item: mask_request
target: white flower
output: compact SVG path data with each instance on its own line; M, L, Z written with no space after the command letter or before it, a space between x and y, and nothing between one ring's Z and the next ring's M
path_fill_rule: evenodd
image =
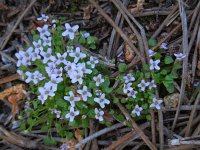
M85 63L78 63L77 66L78 66L77 70L81 71L86 74L91 74L92 72L92 70L91 69L87 69Z
M130 81L135 81L135 80L134 76L130 73L128 74L127 75L123 77L125 81L125 83L132 82Z
M160 60L155 60L154 62L151 58L150 61L150 70L155 70L153 69L160 70L160 67L158 65L160 62Z
M42 103L43 105L46 99L47 101L48 96L52 97L56 95L55 94L54 92L56 91L52 90L52 87L47 84L43 87L39 87L39 91L40 95L39 94L38 98Z
M86 38L90 36L90 33L86 32L82 33L81 32L82 37Z
M57 57L56 65L57 63L58 65L62 63L66 65L67 65L68 61L66 60L67 54L67 52L66 52L61 55L60 53L56 53Z
M50 77L53 72L55 68L56 70L56 64L51 62L49 62L48 64L47 62L47 67L45 67L45 69L48 75L49 75Z
M154 107L159 110L160 108L160 104L164 101L160 100L157 100L154 96L153 101L153 102L150 106L150 107Z
M36 19L39 21L43 20L44 21L46 22L49 18L47 15L43 14L42 15L42 16Z
M145 89L148 85L149 86L150 83L149 82L145 82L145 80L143 80L139 83L141 84L138 84L138 87L140 87L141 91L145 91Z
M157 87L154 80L152 80L149 85L149 89L151 90L152 88L156 88Z
M101 74L98 74L98 76L94 76L93 79L96 83L96 86L100 86L100 84L104 82L104 79L103 79Z
M39 38L38 42L34 41L33 42L34 48L35 46L35 51L39 50L42 51L43 51L43 47L41 43L41 40Z
M127 94L129 97L136 98L136 96L138 92L133 90L129 91L128 92Z
M50 36L50 32L48 30L48 25L45 24L41 29L41 27L37 27L37 29L40 33L40 37L43 38L46 34L46 36Z
M67 23L65 23L66 31L65 30L62 34L62 36L69 36L70 39L73 40L75 36L75 32L78 30L79 26L77 25L72 26L72 27Z
M22 80L24 80L24 76L25 76L24 72L21 70L17 70L17 72L20 76Z
M57 77L57 75L56 74L52 74L51 76L51 80L50 80L53 84L57 84L63 81L63 78L61 77Z
M99 61L97 60L98 59L92 56L90 56L90 61L89 61L86 63L92 67L90 68L95 68L95 65L98 64Z
M30 47L23 53L21 53L22 55L21 56L23 57L20 63L25 66L31 65L31 60L33 49L34 48Z
M65 115L65 119L66 117L68 119L69 117L70 122L73 122L75 117L78 115L79 115L80 111L79 113L79 110L75 111L73 106L72 108L71 106L70 111L69 113Z
M53 28L57 27L56 26L56 20L54 19L52 20Z
M100 96L102 93L102 91L100 90L95 90L95 94L98 96Z
M35 50L32 54L31 60L34 61L38 59L41 59L41 56L39 54L39 49L36 50L35 48Z
M38 80L34 79L34 74L28 71L24 74L26 74L27 78L25 81L26 83L30 83L31 81L36 82Z
M43 87L51 89L52 93L53 92L57 91L57 84L54 83L50 81L44 84L46 85ZM51 97L52 97L52 96L51 95Z
M21 50L19 52L14 55L17 57L17 60L18 58L16 66L18 67L22 65L24 65L23 62L23 60L25 56L25 52Z
M103 121L104 119L103 118L104 112L99 109L99 111L96 107L95 110L95 118L99 120L99 121Z
M81 90L77 90L77 93L81 94L83 101L87 101L87 97L92 97L92 95L89 91L88 93L87 86L83 86L83 89Z
M130 86L132 86L132 83L126 83L128 84L124 84L123 91L125 93L129 92L127 91L132 91L134 89Z
M177 53L173 54L177 57L175 58L180 61L181 60L185 58L186 56L186 55L182 53L176 54Z
M134 109L132 110L132 114L139 116L140 116L141 112L143 109L142 107L139 107L139 105L136 105Z
M68 61L66 66L64 68L67 72L69 77L70 75L71 77L72 72L76 69L76 64L74 63L72 63Z
M78 71L74 70L76 71L72 71L69 75L70 78L72 83L79 82L79 84L82 84L83 82L83 77L82 79L83 75L83 72L82 71Z
M149 49L148 51L149 57L151 57L156 53L151 49Z
M30 83L31 81L35 84L37 84L39 80L42 80L46 77L43 77L41 73L38 72L40 71L36 71L33 73L29 72L28 70L25 74L26 74L28 78L24 81L27 83Z
M56 75L57 76L61 77L62 76L63 68L61 66L60 68L56 68L52 70L52 73ZM50 75L49 74L49 76L50 76Z
M165 49L169 49L167 47L167 43L162 43L160 47L160 48Z
M85 54L81 52L79 47L77 47L75 52L70 53L69 56L74 57L74 63L76 63L80 60L78 59L82 59L86 57L86 54Z
M60 118L61 116L61 111L54 109L52 109L51 112L56 114L56 118Z
M105 93L101 94L100 98L94 98L94 101L98 103L102 109L103 108L105 107L105 104L110 104L110 101L109 100L105 98L105 94L103 94Z
M47 52L45 52L43 51L39 53L44 57L43 59L43 63L47 63L50 59L50 61L55 61L56 58L53 56L52 55L52 50L53 49L49 48L48 47Z
M75 97L73 92L71 90L69 93L69 96L64 96L64 99L68 101L69 103L70 101L70 104L73 108L75 106L75 102L78 101L80 101L80 97Z
M60 146L60 150L70 150L70 145L65 143Z
M50 48L52 44L51 43L52 37L44 37L42 38L44 42L43 41L43 46L47 46L47 44Z

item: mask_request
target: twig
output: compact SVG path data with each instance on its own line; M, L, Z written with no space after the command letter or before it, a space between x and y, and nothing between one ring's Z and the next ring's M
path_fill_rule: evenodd
M0 85L6 83L19 79L20 79L20 76L18 74L14 74L7 77L3 77L5 78L0 79Z
M183 40L182 44L183 52L186 56L186 57L183 62L182 79L181 84L181 88L180 97L176 113L172 127L172 131L173 131L176 125L177 119L179 115L180 111L180 110L182 103L185 93L186 82L188 66L188 54L189 56L188 51L189 48L188 43L188 36L187 32L188 34L187 25L187 19L185 10L183 5L182 0L178 0L179 4L179 9L181 18L182 26L183 36Z
M90 136L89 136L83 140L79 142L79 143L75 145L75 148L79 148L80 146L85 144L90 141L104 134L116 129L123 127L125 125L123 123L120 123L116 124L110 127L106 128L103 129L95 133Z
M112 27L113 25L113 29L114 27L117 33L118 32L124 41L127 42L127 43L131 48L140 58L143 64L145 64L145 61L143 57L138 50L132 43L130 40L124 33L115 23L103 10L94 0L89 0L91 4L92 3L100 13L108 22Z
M148 146L151 150L157 150L157 149L148 138L144 133L138 126L136 123L131 117L125 108L119 103L117 103L117 105L120 109L126 118L126 119L130 121L137 134L139 135Z
M111 56L111 52L113 47L113 43L115 38L116 32L114 28L111 33L111 36L109 42L108 50L106 51L108 51L107 54L108 58L109 58L113 57ZM118 26L121 17L121 13L122 12L118 11L115 21L115 22ZM126 7L128 5L129 1L130 0L125 0L127 1L123 1L123 3Z
M160 150L163 150L164 148L164 140L163 127L163 115L161 110L158 110L159 123L158 121L159 125L159 136L160 146Z
M154 39L156 38L165 26L168 21L170 20L171 16L175 13L178 8L178 6L177 4L171 12L166 18L156 31L154 33L151 38Z
M156 144L156 139L155 126L155 115L153 110L150 110L151 118L151 128L152 138L152 142L155 146Z
M27 13L32 6L33 6L36 1L37 0L32 0L29 5L23 12L20 16L15 24L11 30L6 37L4 42L3 43L0 48L0 50L4 49L7 43L12 35L13 32L17 27L23 18Z
M169 150L191 150L197 146L194 145L182 145L177 147L166 149Z
M115 142L104 150L112 150L116 148L118 146L122 144L132 137L136 135L136 131L134 130L130 132L121 137ZM149 126L150 125L149 122L147 122L143 124L139 127L142 129L143 130Z
M197 97L193 108L190 115L186 130L185 135L186 137L189 136L190 133L193 120L193 119L195 116L195 114L196 108L200 100L200 91Z

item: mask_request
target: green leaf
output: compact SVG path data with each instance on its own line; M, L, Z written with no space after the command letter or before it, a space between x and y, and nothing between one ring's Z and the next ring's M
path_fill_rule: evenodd
M175 88L172 81L163 81L163 83L166 88L166 89L169 93L173 93L175 90Z
M164 62L166 63L164 64L170 64L174 62L173 58L170 56L165 56Z
M147 78L147 79L151 77L151 76L150 72L146 72L148 73L145 73L145 78Z
M124 63L120 63L118 66L119 71L122 72L123 72L127 71L128 67L128 65Z
M151 119L151 115L146 115L146 118L149 122Z
M43 141L45 145L56 145L57 143L54 138L50 137L48 137L48 136L44 138Z
M177 70L182 68L182 65L179 63L175 63L173 66L174 69L178 69Z
M88 119L82 119L82 126L85 128L89 127L89 124Z
M155 46L157 42L156 41L155 39L149 39L148 41L148 45L151 47Z
M119 99L116 97L114 97L113 103L116 103L114 104L119 103Z
M165 75L169 72L165 69L163 69L160 73L160 74Z
M121 114L116 114L118 115L114 115L116 120L120 122L124 121L125 119L123 115Z

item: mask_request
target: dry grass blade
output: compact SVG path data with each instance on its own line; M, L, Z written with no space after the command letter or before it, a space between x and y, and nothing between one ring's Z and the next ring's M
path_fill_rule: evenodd
M131 117L125 108L119 103L117 103L117 105L120 109L128 121L130 121L137 134L139 135L148 146L151 150L157 150L157 149L152 143L149 139L144 133L138 126L136 123Z
M187 20L185 9L183 5L183 1L181 0L177 1L179 2L179 7L181 19L182 25L183 41L182 40L183 44L182 42L183 53L187 56L186 57L183 62L182 79L181 86L180 97L176 113L172 127L172 131L173 131L176 125L177 120L180 112L180 110L183 100L185 93L186 82L188 66L188 54L189 56L188 52L189 48L188 39Z
M6 83L19 79L20 79L20 76L18 74L14 74L7 77L3 77L5 78L0 79L0 85Z
M113 25L114 30L115 29L125 42L127 42L132 49L140 58L143 64L145 64L145 60L138 50L132 43L130 40L124 33L115 23L103 10L94 0L89 0L95 7L100 13L108 22L112 27Z

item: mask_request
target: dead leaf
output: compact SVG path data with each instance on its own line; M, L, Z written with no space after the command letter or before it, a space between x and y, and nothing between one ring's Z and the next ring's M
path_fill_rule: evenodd
M0 10L8 10L9 9L5 4L1 3L0 4Z
M180 95L179 93L174 93L172 94L171 94L167 96L164 97L164 101L166 109L167 108L176 108L177 107Z
M79 129L76 129L75 132L75 136L76 138L79 142L83 140L83 138L81 134Z
M93 5L88 5L87 7L83 8L84 13L83 14L83 19L86 19L87 20L91 18L91 14L93 10Z
M136 56L134 52L128 44L129 43L125 43L124 46L125 57L125 61L127 61L129 63L132 61L135 56ZM136 39L136 36L132 34L130 36L129 34L129 39L131 39L132 43L136 44L135 43Z
M45 23L42 21L33 20L33 24L31 28L31 30L34 29L32 30L36 30L38 26L39 27L43 27Z
M141 12L144 8L143 7L145 0L137 0L137 4L135 8L133 5L133 8L129 8L129 10L128 8L129 12L134 14L135 12L135 14Z
M108 111L104 111L104 113L103 117L106 121L113 122L115 120L113 116L108 113Z
M25 96L24 92L25 90L25 85L21 84L17 84L19 85L14 86L4 90L4 91L0 93L0 100L7 100L12 106L12 111L13 117L14 119L16 114L17 114L19 110L18 106L18 102L24 98Z

